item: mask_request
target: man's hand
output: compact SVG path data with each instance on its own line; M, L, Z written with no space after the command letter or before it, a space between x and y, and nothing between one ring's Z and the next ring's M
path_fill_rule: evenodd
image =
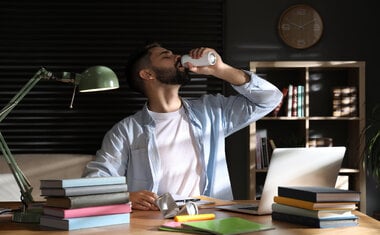
M142 190L144 191L130 192L129 193L130 202L132 202L132 207L133 209L142 210L158 210L160 209L156 206L155 201L158 197L155 193L146 190Z
M195 73L207 75L211 75L217 78L221 79L234 85L242 85L250 81L250 77L246 73L239 69L237 69L223 62L221 57L214 49L210 48L201 47L190 50L189 54L192 58L197 59L201 57L205 53L211 52L215 53L216 58L216 62L214 65L206 66L194 66L190 63L188 63L189 70Z
M223 64L223 62L219 54L214 50L210 48L201 47L199 48L192 49L189 53L190 57L194 59L199 59L204 54L209 52L213 52L215 54L216 58L216 62L214 65L210 66L195 66L190 63L188 63L189 70L195 73L197 73L207 75L212 75L219 65Z

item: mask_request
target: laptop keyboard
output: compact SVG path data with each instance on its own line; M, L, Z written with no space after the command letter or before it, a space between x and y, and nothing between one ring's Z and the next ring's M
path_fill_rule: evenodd
M250 206L246 207L239 207L239 209L253 210L258 210L258 206Z

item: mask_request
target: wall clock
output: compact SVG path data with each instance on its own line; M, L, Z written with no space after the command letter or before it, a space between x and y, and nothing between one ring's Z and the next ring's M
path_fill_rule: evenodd
M280 37L284 43L293 48L299 49L303 49L308 48L316 44L320 39L322 35L323 31L323 22L321 17L315 9L310 6L303 4L298 4L290 7L285 10L281 15L278 24L278 32Z

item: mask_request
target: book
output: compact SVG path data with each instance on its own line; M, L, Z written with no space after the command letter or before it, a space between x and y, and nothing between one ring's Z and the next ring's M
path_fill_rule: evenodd
M280 102L275 108L272 112L272 116L277 117L279 114L282 107L285 102L285 99L287 99L288 89L288 87L283 87L282 90L282 94L283 96Z
M180 222L172 221L168 221L161 225L158 229L162 231L175 232L189 233L196 234L210 234L209 232L205 231L195 230L191 228L186 228L182 227L182 223Z
M124 192L128 191L128 187L125 183L123 184L116 184L104 185L82 186L75 187L59 188L42 188L40 189L42 197L43 196L76 196L83 195L98 194L107 193Z
M211 220L198 221L190 222L186 222L182 223L182 227L186 229L192 229L198 231L204 231L208 232L212 234L223 235L227 235L240 234L259 231L274 229L272 226L255 222L238 217L226 217L228 218L223 218Z
M313 202L302 200L291 198L280 196L275 196L274 198L274 202L287 205L303 208L313 210L355 210L357 207L357 203L353 202Z
M256 134L256 169L263 169L265 166L265 164L263 156L263 145L262 140L263 138L267 138L267 130L265 129L257 129Z
M265 136L261 138L261 140L262 148L261 146L262 152L262 160L264 168L268 168L269 164L269 155L268 150L269 152L268 145L268 138Z
M360 202L360 193L356 191L340 189L332 187L324 187L302 186L286 187L278 186L278 195L280 196L309 201L314 202L343 202L341 201L350 202Z
M129 192L121 192L119 193L109 193L103 194L85 195L79 196L57 197L52 197L50 196L46 197L46 206L64 208L70 209L105 205L116 204L129 203Z
M107 226L111 225L124 224L130 223L130 213L124 213L120 214L115 214L107 215L93 216L74 218L70 218L64 219L56 217L44 215L40 216L40 225L59 229L64 230L74 230L88 228Z
M53 207L44 206L43 209L43 214L61 218L72 218L81 217L92 216L103 215L112 214L129 213L132 211L130 203L125 203L121 204L117 204L101 206L88 207L72 209L67 209L63 208Z
M355 215L353 218L345 219L333 219L328 218L322 219L296 215L288 214L277 212L272 212L272 219L275 220L279 220L287 222L294 223L316 228L334 228L339 227L356 226L358 223L358 219Z
M100 185L121 184L126 184L126 177L124 176L111 176L109 177L93 177L83 178L61 179L50 179L40 180L40 188L59 188L74 187L89 186Z
M353 116L357 116L357 104L358 106L357 97L357 88L354 86L345 86L341 87L334 87L333 90L333 116L342 117L349 116L347 117Z
M316 218L346 218L346 219L350 218L354 218L355 215L353 215L352 210L314 210L301 208L277 203L273 203L272 206L272 211L283 213L296 215L309 217Z
M292 96L293 94L292 101L292 107L291 116L293 117L297 117L298 115L297 111L299 110L297 110L298 104L298 92L297 85L293 85L293 92Z
M294 85L290 84L288 86L288 95L287 104L286 115L287 117L291 117L292 116L292 112L293 96L293 86Z
M298 85L297 88L297 116L300 117L304 117L304 86L302 85Z
M259 231L274 229L272 226L255 222L241 218L237 217L228 217L226 218L208 220L188 222L167 222L160 226L159 229L160 230L175 232L183 232L201 234L231 235L236 234L240 234Z

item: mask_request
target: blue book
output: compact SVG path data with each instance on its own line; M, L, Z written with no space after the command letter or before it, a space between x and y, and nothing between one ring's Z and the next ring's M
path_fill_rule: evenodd
M56 217L45 215L40 216L40 225L63 230L74 230L88 228L99 227L113 225L122 224L126 224L130 223L130 213L122 213L120 214L113 214L97 216L80 217L76 218L70 218L64 219Z
M40 188L59 188L74 187L89 186L102 185L121 184L125 184L126 182L126 177L124 176L112 176L108 177L93 177L83 178L61 179L52 179L40 180Z

